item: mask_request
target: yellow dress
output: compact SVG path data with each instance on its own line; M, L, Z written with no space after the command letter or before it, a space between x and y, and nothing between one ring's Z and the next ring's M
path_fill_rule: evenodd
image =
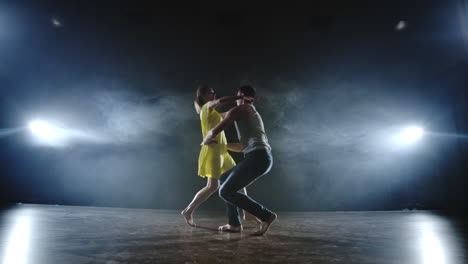
M227 140L223 131L216 136L217 144L203 145L199 156L198 176L218 179L221 174L232 168L236 165L234 161L227 151ZM208 132L222 121L223 117L214 109L210 111L208 102L201 107L200 114L201 125L203 137L204 138Z

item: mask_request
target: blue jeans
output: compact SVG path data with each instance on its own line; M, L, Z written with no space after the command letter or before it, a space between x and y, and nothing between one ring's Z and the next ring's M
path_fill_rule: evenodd
M219 179L220 185L219 194L222 199L226 201L227 209L228 223L233 226L241 226L238 208L245 210L263 221L267 221L273 213L248 196L241 193L239 191L248 186L256 180L270 171L273 163L273 158L270 150L264 149L260 149L247 153L242 161L233 168L221 175Z

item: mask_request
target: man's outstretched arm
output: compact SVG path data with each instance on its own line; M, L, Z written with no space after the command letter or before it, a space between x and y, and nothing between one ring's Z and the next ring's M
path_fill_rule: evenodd
M215 127L208 132L202 143L202 144L206 144L215 143L213 142L216 136L229 126L232 125L235 120L238 120L241 114L241 109L237 106L230 110L226 115L225 119L222 121Z
M227 146L228 150L235 152L242 152L244 150L244 146L240 143L227 143Z
M234 101L241 99L247 98L249 97L239 96L225 96L220 98L219 98L209 102L209 105L210 111L214 109L220 105L236 102ZM223 116L224 118L224 115Z

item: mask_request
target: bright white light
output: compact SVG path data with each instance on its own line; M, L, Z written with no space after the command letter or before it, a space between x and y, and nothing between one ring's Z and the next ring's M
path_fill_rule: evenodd
M406 21L399 21L395 28L396 31L401 31L405 29L406 29L407 25Z
M37 143L41 145L46 145L54 147L61 147L66 145L69 140L71 136L71 132L67 129L62 128L58 126L48 122L36 120L29 123L29 129L33 135Z
M21 214L16 216L14 220L14 224L6 242L6 247L4 250L3 264L23 264L28 263L28 254L31 232L31 220L29 214Z
M397 140L401 143L411 143L416 141L420 139L422 136L424 132L422 128L421 127L411 126L412 127L408 127L402 131L401 132L397 137Z
M62 25L62 24L58 19L54 18L51 20L53 26L57 27L61 27Z
M54 147L64 147L74 143L82 142L95 143L103 143L107 142L102 137L91 131L85 131L66 127L61 124L59 125L50 122L46 122L41 120L36 120L29 123L28 127L30 131L34 137L36 143L40 145L44 145Z
M436 230L432 223L424 223L421 228L420 243L420 247L422 258L422 264L447 264L446 254L441 239L437 235Z
M33 121L29 124L29 128L32 133L38 137L45 140L49 140L58 139L60 136L60 128L54 126L43 121Z

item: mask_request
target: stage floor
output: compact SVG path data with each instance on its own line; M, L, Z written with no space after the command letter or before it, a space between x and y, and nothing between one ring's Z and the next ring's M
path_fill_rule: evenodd
M186 225L178 211L39 205L17 205L0 211L1 256L3 264L100 263L301 263L358 263L439 264L466 263L467 242L466 223L429 211L395 212L335 212L279 213L279 218L271 227L268 234L262 237L248 236L256 229L253 224L246 224L243 234L218 233L217 226L225 223L224 212L197 212L195 219L203 228L192 228Z

